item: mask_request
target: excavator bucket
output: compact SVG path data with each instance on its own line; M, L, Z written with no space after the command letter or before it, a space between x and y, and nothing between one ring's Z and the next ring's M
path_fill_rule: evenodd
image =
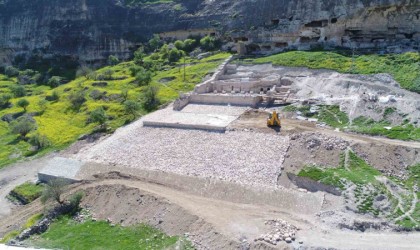
M267 126L272 127L281 127L281 122L279 116L279 114L275 111L274 110L272 114L269 114L269 118L267 120Z

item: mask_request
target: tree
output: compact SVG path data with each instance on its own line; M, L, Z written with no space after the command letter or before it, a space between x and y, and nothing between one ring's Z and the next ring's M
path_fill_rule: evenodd
M139 109L140 109L140 106L136 101L128 100L123 103L125 111L127 114L131 114L133 117L134 120L136 116Z
M101 107L92 111L90 114L89 120L92 122L97 123L99 124L101 128L105 129L106 127L106 122L108 118L108 117L103 107Z
M115 55L110 55L108 58L108 64L111 65L116 65L120 62L119 61L118 57L114 56Z
M174 48L169 51L169 55L168 58L169 62L177 62L182 56L183 55L182 51L181 51L176 48Z
M174 46L179 50L183 50L184 48L184 42L180 40L176 40L178 41L175 41Z
M5 75L9 77L15 77L19 75L19 70L16 68L12 66L7 66L5 69Z
M22 97L26 95L26 91L25 87L24 87L20 85L11 85L9 88L12 93L16 99L17 98Z
M51 144L50 140L46 137L48 136L43 135L36 133L38 134L33 135L29 140L29 143L37 148L37 150L39 150L50 146Z
M145 110L150 111L154 110L160 103L160 101L157 97L157 94L158 90L156 87L152 86L148 86L143 93L142 98L141 96L142 101L142 105Z
M10 99L12 98L11 95L7 94L3 94L1 95L0 96L0 109L6 108L10 106Z
M31 117L26 115L20 117L14 121L10 123L10 125L12 133L17 134L18 134L23 138L25 138L27 134L36 129L37 127L35 120Z
M154 33L153 38L150 39L148 43L150 47L153 51L155 51L160 47L162 42L161 41L160 37L156 34L155 35Z
M89 73L90 75L93 71L92 69L84 65L85 66L80 67L76 72L76 76L79 77L84 76L82 77L89 78Z
M58 76L53 76L48 80L47 85L53 88L58 87L61 83L61 78Z
M40 113L42 114L46 111L47 107L48 101L44 99L42 99L38 101L37 105L38 105L40 109Z
M138 85L141 86L145 86L149 84L152 80L152 76L151 72L144 69L143 69L138 72L137 71L136 78L135 76Z
M142 65L144 60L145 55L146 56L144 52L144 48L142 47L141 47L137 49L134 54L134 60L135 64L140 65Z
M195 49L196 45L196 40L192 39L188 39L184 40L184 46L183 50L187 52L191 52Z
M55 179L53 179L48 182L41 196L41 202L45 204L47 201L51 200L55 201L60 204L62 204L65 202L61 197L63 193L64 193L66 189L66 185L70 184L69 183L69 182L63 179L59 178Z
M164 44L160 49L159 53L161 57L161 59L166 60L168 59L170 50L168 45L166 44Z
M69 99L71 106L74 110L79 111L82 105L87 101L85 97L85 93L84 91L81 91L77 92L73 92L73 93L69 95L68 99Z
M218 44L217 39L211 36L206 36L200 40L200 44L203 50L210 51L215 50Z
M20 99L19 101L18 99L17 105L25 110L23 111L26 112L27 110L27 108L29 105L30 104L28 100L24 99Z

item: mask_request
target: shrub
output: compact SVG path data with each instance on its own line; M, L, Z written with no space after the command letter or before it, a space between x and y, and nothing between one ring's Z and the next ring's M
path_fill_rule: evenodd
M160 100L157 97L158 88L152 86L148 86L144 92L141 99L142 99L142 104L144 109L148 111L152 111L153 110L160 104Z
M10 106L10 102L11 96L7 94L3 94L1 95L0 96L0 109L2 109L6 108Z
M71 106L74 110L79 111L82 105L87 101L85 97L85 92L83 91L78 91L80 92L75 92L69 95L68 99L69 99Z
M37 104L40 108L41 109L40 112L43 113L46 111L47 107L47 105L48 101L44 99L40 99L42 100L39 100Z
M184 42L180 40L176 40L178 41L175 41L174 46L179 50L183 50L184 48Z
M6 70L4 71L6 76L11 77L15 77L19 75L19 70L16 68L12 66L8 66L4 69Z
M95 89L96 90L92 90L89 95L92 99L96 100L100 100L104 95L104 93L100 91Z
M169 62L175 62L179 60L183 55L183 52L175 48L169 51L169 55L168 58Z
M143 86L147 85L151 82L152 78L152 76L151 72L144 69L140 71L136 74L136 81L139 86Z
M18 85L11 85L9 88L15 98L17 98L22 97L26 95L26 91L25 87Z
M50 101L55 101L59 100L59 95L57 91L53 91L51 95L47 96L46 96L45 100Z
M168 45L166 44L164 44L160 49L159 53L162 60L167 60L169 56L169 52L170 50Z
M18 79L18 83L22 85L32 84L41 83L42 77L42 76L39 72L29 69L22 71L19 74Z
M30 104L28 100L24 99L20 99L19 101L18 99L17 106L18 106L24 109L25 113L27 110L27 108L29 105Z
M153 38L150 39L148 43L149 47L153 50L151 51L155 51L161 46L162 42L160 38L157 34L155 34L154 33Z
M137 65L133 65L129 67L129 68L131 75L132 76L136 76L137 73L141 71L142 71L146 70L142 67Z
M121 89L121 93L120 95L122 99L122 102L125 102L128 98L128 89L123 89L122 91Z
M106 70L103 74L104 78L103 80L113 80L113 77L114 71L110 69Z
M116 65L120 62L119 61L118 57L114 56L115 55L110 55L108 58L108 64L111 65Z
M37 128L36 122L32 117L25 115L18 118L14 121L10 123L10 125L12 133L17 134L18 134L25 139L26 135Z
M144 48L142 47L141 47L135 51L134 56L134 60L135 64L140 65L144 64L143 63L144 57L146 56L144 52Z
M83 191L79 191L71 195L70 199L69 197L69 202L72 209L73 210L69 212L72 214L74 214L80 210L80 203L84 196L85 195Z
M184 45L183 50L187 52L191 52L195 49L196 45L196 40L192 39L188 39L184 40Z
M125 111L127 114L131 114L133 116L133 120L136 117L137 113L140 110L140 106L138 102L130 100L128 100L123 103Z
M61 78L58 76L53 76L48 80L47 85L53 88L58 87L61 83Z
M76 76L79 77L84 76L82 77L89 78L89 73L90 75L93 71L92 69L86 66L83 66L79 68L76 72Z
M41 197L41 203L45 203L50 200L53 200L60 204L63 204L64 202L61 197L65 190L66 185L69 184L67 180L61 179L51 179L47 184Z
M101 107L94 110L90 113L89 120L91 122L97 123L103 128L105 128L106 122L108 118L108 117L103 107Z
M38 134L33 135L29 140L29 142L33 147L34 145L37 149L38 150L51 146L51 143L47 136L43 135L36 133Z
M201 46L203 50L210 51L214 50L218 47L218 43L217 39L211 36L206 36L200 40L200 46Z

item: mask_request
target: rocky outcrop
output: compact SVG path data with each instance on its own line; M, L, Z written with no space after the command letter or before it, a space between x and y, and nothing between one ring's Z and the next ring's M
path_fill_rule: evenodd
M0 58L4 61L9 61L19 55L36 55L45 58L50 58L58 55L71 57L84 61L93 61L102 60L112 54L122 58L128 58L135 47L141 42L145 41L154 33L159 33L163 37L185 38L189 35L218 35L230 42L225 48L234 49L235 42L241 41L245 43L249 52L264 53L293 48L298 49L308 49L321 46L325 47L356 48L384 52L411 50L418 50L420 41L420 0L347 0L337 1L319 0L236 0L183 0L165 4L125 5L123 0L1 0L0 5Z

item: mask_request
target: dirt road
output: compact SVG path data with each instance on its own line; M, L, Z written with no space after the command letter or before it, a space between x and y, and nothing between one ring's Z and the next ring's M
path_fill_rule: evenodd
M222 246L226 249L237 249L245 239L250 243L251 249L258 249L254 240L261 234L267 233L268 229L264 222L273 219L283 219L300 228L295 242L287 245L283 242L276 247L280 248L300 246L299 241L303 241L302 247L319 247L343 249L418 249L418 242L420 242L420 233L371 232L365 233L326 228L319 224L313 216L307 216L291 213L287 213L275 206L237 203L193 195L176 190L170 187L127 178L119 179L102 179L89 183L79 185L73 191L81 189L89 191L84 204L97 204L90 207L98 219L105 219L109 218L113 221L124 222L149 222L159 220L158 227L170 233L186 230L192 235L192 239L203 249L213 246ZM0 233L17 221L22 222L33 213L41 212L43 208L38 201L25 208L21 208L10 217L1 219ZM138 209L131 203L143 199L142 205ZM209 241L207 237L197 237L198 234L214 235ZM100 196L96 194L94 190L99 190ZM152 197L155 202L146 201ZM192 219L190 224L184 223ZM176 230L177 224L181 224Z

